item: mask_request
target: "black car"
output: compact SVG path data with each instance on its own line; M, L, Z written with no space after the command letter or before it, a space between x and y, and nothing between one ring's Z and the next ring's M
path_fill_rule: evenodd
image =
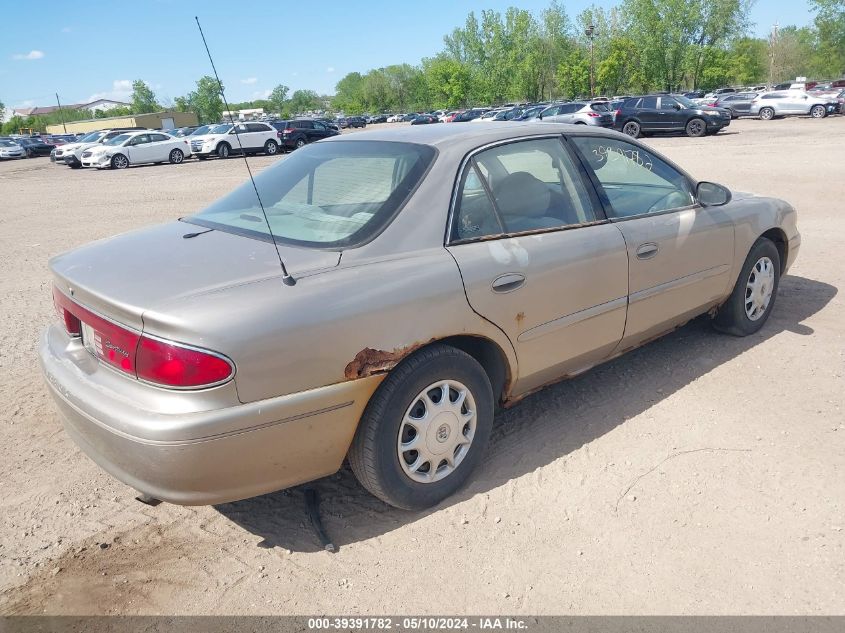
M16 140L16 143L24 148L26 157L29 158L36 156L50 156L51 151L56 147L43 141L42 139L36 137L34 138L21 138Z
M367 123L366 119L361 116L351 116L346 118L347 127L351 128L356 127L366 127Z
M411 121L411 125L431 124L440 122L439 118L433 115L429 114L421 114Z
M480 117L488 110L480 109L469 109L459 114L454 117L453 122L468 122Z
M644 134L660 132L676 132L681 131L692 137L700 137L706 134L714 134L731 123L730 111L724 109L698 105L681 95L661 95L648 95L627 99L616 113L615 120L615 129L636 138Z
M378 115L373 115L367 118L367 123L370 124L387 123L387 114L376 114Z
M293 120L280 120L271 122L271 125L279 131L279 142L284 149L293 150L315 141L340 134L338 130L327 125L321 121L313 119L297 119Z
M753 99L757 97L759 93L755 92L743 92L739 93L721 95L714 103L714 107L726 109L730 112L732 118L737 118L740 116L748 116Z
M333 129L339 132L339 126L335 120L323 117L317 117L312 120L320 122L328 127Z

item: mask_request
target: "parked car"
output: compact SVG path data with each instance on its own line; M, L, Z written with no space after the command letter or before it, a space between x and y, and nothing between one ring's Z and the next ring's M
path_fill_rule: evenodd
M83 167L123 169L133 165L168 162L172 164L180 164L192 151L187 140L156 131L135 131L121 134L82 152L81 159Z
M393 114L387 118L387 123L392 123L401 122L406 114Z
M401 122L408 122L413 121L418 115L419 117L419 113L408 113L402 117Z
M548 104L544 104L542 105L532 106L525 109L520 115L516 116L513 120L518 121L527 121L536 119L542 111L548 107Z
M571 102L562 104L555 104L541 111L536 118L546 122L566 123L606 127L613 127L614 119L606 103Z
M346 118L347 123L347 127L352 128L363 128L367 126L367 121L361 116L351 116Z
M17 159L25 158L26 154L24 148L18 143L10 139L8 140L0 140L0 160Z
M741 93L726 94L720 97L713 102L713 107L723 108L729 111L732 119L735 119L741 116L746 116L750 115L750 108L753 101L760 93L754 92L739 92Z
M700 99L704 98L706 93L702 90L694 90L696 91L691 91L683 93L682 95L691 100L696 99Z
M440 123L439 117L429 114L421 114L411 121L411 125L423 125L427 124Z
M280 142L283 148L289 150L298 149L309 143L325 138L339 134L338 130L330 127L321 121L313 119L296 119L294 120L273 121L271 125L278 130Z
M190 146L192 152L199 160L204 160L211 156L216 156L220 158L227 158L233 154L240 154L242 149L244 154L251 154L264 153L268 155L274 155L278 152L280 145L280 136L276 129L267 123L255 122L247 122L235 124L227 123L216 125L202 135L191 135Z
M493 121L496 116L504 110L494 109L485 111L485 112L478 117L471 120L471 122L476 123Z
M472 109L466 110L458 114L453 118L452 122L469 122L482 116L486 111L486 109L474 108Z
M179 138L187 137L200 128L202 126L184 126L186 127L176 128L169 135Z
M714 315L716 328L741 337L761 330L774 309L780 279L795 261L800 243L795 210L783 200L732 192L717 184L698 181L645 144L605 129L541 123L515 126L469 126L459 135L449 125L344 134L303 148L196 215L90 244L50 260L58 318L38 344L41 366L71 438L105 470L151 498L182 504L213 504L254 496L332 474L347 460L365 488L389 504L412 510L433 506L456 491L483 460L497 405L512 403L547 384L585 370L667 333L698 315Z
M22 138L16 142L24 149L25 155L28 158L39 156L50 156L51 152L55 146L47 143L39 138Z
M373 123L371 124L386 123L388 118L386 114L377 114L370 117L367 121L368 124Z
M827 98L820 98L812 96L802 90L786 90L766 93L759 95L752 102L749 109L749 115L758 116L764 120L771 120L780 116L807 115L813 118L825 118L828 113L828 106L832 101Z
M525 110L521 107L517 106L509 109L499 111L493 118L494 121L508 121L513 120L522 115Z
M658 94L631 98L625 101L615 115L615 128L630 136L636 138L643 134L684 131L688 136L697 137L714 134L731 124L731 114L724 109L698 105L681 95Z
M78 141L66 144L51 151L50 156L51 161L58 163L62 163L74 169L82 168L82 153L87 150L108 140L126 132L141 130L147 129L142 127L122 127L96 131L88 134L82 137Z

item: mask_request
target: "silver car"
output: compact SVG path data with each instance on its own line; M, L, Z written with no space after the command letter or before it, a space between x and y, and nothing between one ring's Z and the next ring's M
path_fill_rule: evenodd
M15 159L25 158L25 151L22 146L10 140L0 140L0 160Z
M147 496L179 504L212 504L262 494L334 473L346 459L364 486L383 501L405 509L430 507L459 489L483 458L497 406L507 406L553 382L574 376L674 329L697 315L710 314L719 330L740 336L758 332L773 310L780 278L795 260L800 243L794 208L781 200L731 192L718 184L698 181L649 147L609 129L546 123L491 123L468 126L410 126L337 136L304 147L199 213L82 247L50 260L58 319L43 335L39 350L44 375L73 440L104 469Z
M748 113L753 116L758 116L764 120L770 120L777 117L793 115L808 115L814 118L823 118L827 116L829 99L812 96L801 90L789 90L764 93L753 99Z
M585 102L572 102L561 104L553 104L538 114L537 118L545 122L566 123L596 126L613 128L614 117L606 102L589 103Z

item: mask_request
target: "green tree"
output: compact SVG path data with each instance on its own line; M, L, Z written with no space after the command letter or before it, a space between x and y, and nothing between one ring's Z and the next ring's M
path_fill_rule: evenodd
M584 50L579 48L572 51L559 66L557 73L559 90L568 98L573 98L589 94L590 84L590 61L588 55Z
M269 110L275 113L282 113L285 108L289 87L279 83L272 91L267 101Z
M333 102L334 108L348 114L361 114L364 110L364 95L363 76L357 72L351 72L342 78L336 85L336 92Z
M288 107L292 114L296 114L303 113L310 110L319 109L322 105L318 94L312 90L298 90L293 93L288 104Z
M222 118L224 106L221 94L223 87L215 78L207 75L200 78L196 83L196 89L183 97L178 97L174 100L176 107L179 111L191 111L197 114L200 123L205 124L219 122Z
M814 22L818 35L817 64L819 77L837 78L845 75L845 0L810 0L810 7L816 14Z
M431 105L437 108L453 109L466 105L469 97L471 75L465 64L445 55L423 61L423 72L430 97Z
M131 108L133 113L140 114L160 111L162 109L157 102L155 95L151 88L140 78L132 82Z

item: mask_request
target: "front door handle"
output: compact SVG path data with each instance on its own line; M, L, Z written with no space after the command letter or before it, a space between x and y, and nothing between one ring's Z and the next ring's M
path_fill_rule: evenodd
M637 258L643 260L649 259L654 257L658 252L659 248L657 244L653 243L646 243L639 246L636 251Z
M525 283L525 276L518 273L509 273L498 276L492 283L492 288L494 292L501 293L506 293L517 289Z

